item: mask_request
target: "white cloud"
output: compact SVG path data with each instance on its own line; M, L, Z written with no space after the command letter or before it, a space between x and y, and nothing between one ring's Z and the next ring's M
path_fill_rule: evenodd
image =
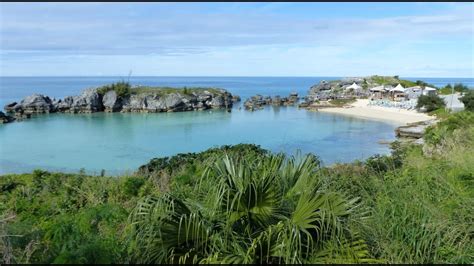
M472 6L456 5L439 14L383 17L379 18L323 18L273 13L268 11L283 9L292 3L277 3L265 4L249 13L233 12L229 5L219 4L207 10L202 4L194 4L184 10L173 8L175 3L142 3L133 5L124 3L112 4L91 3L61 5L46 3L33 8L17 4L0 4L0 43L2 62L1 70L4 75L15 75L24 68L25 64L31 64L32 72L56 69L67 75L90 70L96 73L116 74L130 68L132 64L138 69L134 73L168 75L341 75L352 75L379 70L396 72L402 70L415 72L420 65L432 67L422 71L458 71L456 75L472 75L473 23ZM455 47L457 42L471 48L471 54L466 54L466 49L447 51L446 47ZM232 3L235 9L249 9L248 5ZM71 65L71 57L75 60L77 66ZM446 67L436 67L441 61ZM406 61L411 62L413 66L407 66ZM430 50L423 47L437 47Z

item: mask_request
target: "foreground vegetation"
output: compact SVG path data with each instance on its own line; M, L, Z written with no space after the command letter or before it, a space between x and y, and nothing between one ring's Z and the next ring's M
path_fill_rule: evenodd
M373 156L366 161L322 167L317 157L311 154L289 157L282 154L273 154L254 145L243 144L212 149L201 153L180 154L172 157L154 159L139 169L134 176L102 177L75 174L53 173L37 170L30 174L0 176L0 263L151 263L155 262L178 263L198 262L203 263L391 263L473 263L474 257L474 114L466 111L447 115L445 119L427 131L424 146L394 142L392 156Z

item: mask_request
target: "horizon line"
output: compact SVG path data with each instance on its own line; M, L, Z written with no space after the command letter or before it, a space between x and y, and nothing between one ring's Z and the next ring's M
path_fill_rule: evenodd
M229 77L242 78L318 78L322 77L329 78L341 78L378 76L394 77L397 76L401 78L449 78L470 79L474 79L474 77L456 77L442 76L432 77L424 76L426 77L418 76L414 76L388 75L355 75L347 76L349 75L341 76L332 76L330 75L326 76L322 75L316 76L265 76L252 76L234 75L236 76L228 75L224 75L212 76L208 75L196 76L191 75L187 76L181 75L142 75L130 76L130 78L136 77L168 77L187 78L185 77L194 78L225 78ZM91 77L98 78L102 77L106 78L109 77L120 77L129 78L127 75L76 75L78 76L70 75L35 75L27 76L29 75L19 76L4 76L0 75L0 78L40 78L44 77L53 78L79 77Z

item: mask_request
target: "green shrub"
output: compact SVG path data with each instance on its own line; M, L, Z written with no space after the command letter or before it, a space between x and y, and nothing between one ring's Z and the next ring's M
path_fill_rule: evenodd
M443 99L437 95L422 95L418 97L418 101L416 107L418 109L425 107L427 112L431 112L438 109L443 108L444 108L446 104L445 103Z
M470 90L464 94L459 100L463 103L466 110L470 111L474 111L474 90Z
M118 82L107 85L101 87L97 90L99 94L104 95L106 92L111 91L111 90L116 92L119 97L125 97L130 95L131 91L131 87L130 83L123 81L119 81L121 82Z
M424 139L427 143L432 144L438 144L441 140L449 138L449 137L455 130L465 128L474 125L474 113L466 111L458 112L450 115L445 119L434 125L429 127L425 130Z
M126 195L131 196L137 196L140 189L145 183L145 182L144 178L138 177L127 177L124 182L123 185L123 190Z

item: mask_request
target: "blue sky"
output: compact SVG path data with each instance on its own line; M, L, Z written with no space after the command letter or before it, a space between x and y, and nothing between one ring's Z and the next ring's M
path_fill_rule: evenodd
M127 75L131 69L133 75L164 76L357 76L374 74L419 77L474 77L474 3L0 3L0 76L50 76Z

